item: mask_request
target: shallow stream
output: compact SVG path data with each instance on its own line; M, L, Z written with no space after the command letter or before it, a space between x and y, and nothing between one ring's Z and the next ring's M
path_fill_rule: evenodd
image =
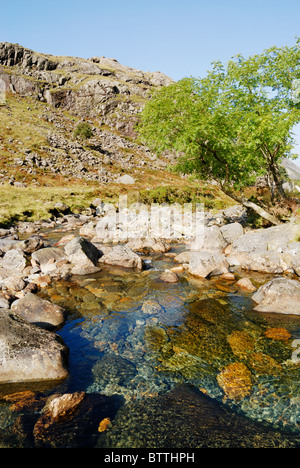
M6 402L0 402L0 447L54 447L140 448L255 447L300 447L299 417L300 413L300 365L292 360L295 340L300 338L300 318L286 315L256 313L253 309L251 294L238 291L234 283L216 278L202 280L181 273L179 283L165 283L160 280L161 271L176 266L171 256L153 254L143 257L148 267L141 273L114 267L103 267L102 271L93 275L73 277L71 281L54 281L38 295L68 309L67 323L57 332L69 348L69 378L63 382L1 386L1 395L32 389L37 393L31 404L17 408ZM46 397L54 393L64 393L86 391L86 397L77 414L39 435L34 434L35 423L41 415ZM270 279L269 275L250 274L252 281L258 287ZM98 432L99 422L110 417L110 423L103 432ZM187 249L182 245L175 245L171 252L179 252ZM287 330L288 339L278 335L278 330ZM223 369L227 369L226 379L221 380ZM231 372L239 373L238 388L236 379ZM49 239L55 240L55 235L49 235Z

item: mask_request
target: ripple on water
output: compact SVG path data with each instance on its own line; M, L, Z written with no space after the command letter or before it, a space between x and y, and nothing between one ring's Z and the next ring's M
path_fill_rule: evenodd
M256 421L295 432L299 431L299 366L288 363L293 349L291 343L299 334L299 321L294 317L253 313L251 295L237 293L235 288L218 280L202 280L183 275L177 284L163 283L159 278L162 270L170 266L170 259L165 264L160 255L157 262L153 261L153 268L138 274L125 270L105 268L99 273L88 277L75 277L70 281L54 282L41 294L69 311L68 321L59 332L70 350L70 377L61 388L65 391L83 390L90 394L104 395L109 398L119 396L123 402L110 429L99 438L99 446L106 443L108 447L147 446L153 444L158 447L164 447L171 440L179 444L189 440L192 448L204 443L195 419L189 426L189 439L186 423L178 414L175 423L183 426L182 433L173 438L167 426L170 415L168 404L172 407L178 385L190 383L204 394L238 413L244 414ZM239 400L234 400L230 391L232 383L238 386L234 369L246 369L251 378L251 391ZM232 435L230 428L221 428L217 435L207 419L207 428L200 427L208 435L208 445L227 446ZM254 444L254 435L244 425L242 430L233 440L237 443ZM274 327L287 329L291 338L286 340L276 339L265 332ZM137 423L146 416L153 424L150 437L148 424L142 429ZM156 426L149 415L153 413L160 423ZM161 408L161 415L152 412L154 407ZM193 394L197 406L202 407L197 395ZM269 439L264 433L261 440L269 443ZM184 393L187 402L191 397L190 392ZM114 416L107 414L102 417Z

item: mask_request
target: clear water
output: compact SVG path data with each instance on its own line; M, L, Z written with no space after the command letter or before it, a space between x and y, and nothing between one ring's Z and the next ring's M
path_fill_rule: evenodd
M14 410L5 402L0 403L0 441L3 447L101 447L107 448L130 447L218 447L298 447L300 438L299 429L299 366L287 364L291 357L293 340L300 336L300 317L258 314L254 312L250 295L238 293L234 284L219 279L201 280L182 274L179 283L163 283L159 278L163 269L174 266L173 260L162 255L151 255L147 260L148 269L141 273L108 267L95 275L73 277L71 281L54 282L39 294L68 310L68 321L58 332L70 350L69 368L71 376L63 382L38 385L3 386L1 393L6 394L21 390L33 389L38 392L34 402L41 401L40 405ZM71 419L55 425L40 436L34 436L35 423L42 416L45 399L53 393L66 393L84 391L87 396L80 410ZM235 362L242 362L250 369L252 382L251 394L237 401L227 398L217 378L223 368ZM288 342L266 338L265 330L282 326L292 335ZM249 337L253 346L250 353L246 343L233 352L231 338L237 336L237 332ZM98 433L99 421L108 417L112 420L106 432ZM258 286L268 280L267 275L252 275L252 279ZM184 250L181 245L174 250Z

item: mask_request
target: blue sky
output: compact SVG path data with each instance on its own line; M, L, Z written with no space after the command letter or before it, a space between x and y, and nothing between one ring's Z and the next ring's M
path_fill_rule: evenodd
M225 62L238 52L246 56L258 53L271 46L294 45L296 36L300 36L300 0L121 0L42 0L1 0L0 7L1 22L0 41L17 43L37 51L57 55L67 55L88 58L96 55L116 58L120 63L146 71L161 71L175 80L188 76L203 76L215 59ZM300 130L298 130L298 140L300 143Z

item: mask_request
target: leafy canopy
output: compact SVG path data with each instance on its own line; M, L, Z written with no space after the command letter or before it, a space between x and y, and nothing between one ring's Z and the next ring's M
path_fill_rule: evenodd
M219 62L215 62L211 71L203 78L186 78L156 92L146 105L142 113L139 131L141 138L158 154L167 150L176 152L178 157L175 170L185 173L194 173L202 179L213 179L219 182L222 188L240 190L251 184L260 176L268 176L278 188L280 179L279 165L284 157L292 157L291 151L294 144L292 130L300 120L300 39L298 39L293 47L271 48L258 55L245 58L240 55L233 57L226 66Z

